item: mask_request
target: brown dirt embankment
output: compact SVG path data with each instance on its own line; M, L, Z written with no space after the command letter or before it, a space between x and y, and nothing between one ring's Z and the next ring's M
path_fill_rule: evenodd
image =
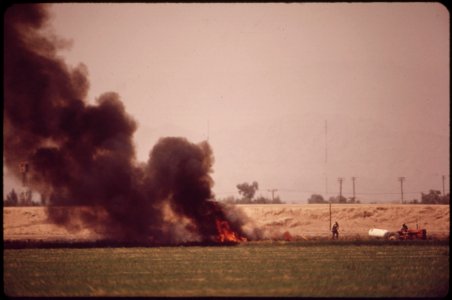
M392 231L398 231L403 223L407 224L409 228L425 228L429 236L440 238L448 238L450 229L450 212L449 205L408 205L386 204L331 204L331 223L338 222L340 226L339 230L340 236L344 238L367 237L369 229L374 228L386 229ZM294 204L292 205L240 205L241 209L254 221L257 227L265 229L270 236L287 231L294 237L308 238L317 237L330 237L330 210L328 204Z
M449 205L405 205L383 204L333 204L331 210L332 222L337 221L340 225L340 238L366 238L370 228L379 228L396 232L404 222L411 228L425 228L429 237L440 238L449 238L450 230L450 212ZM251 231L257 228L261 233L261 238L280 238L286 233L295 238L305 239L330 237L330 213L328 204L295 204L291 205L237 205L247 217L248 221L244 229ZM92 240L101 238L100 236L88 229L81 227L70 230L48 222L44 207L5 207L3 213L4 221L3 226L4 240Z

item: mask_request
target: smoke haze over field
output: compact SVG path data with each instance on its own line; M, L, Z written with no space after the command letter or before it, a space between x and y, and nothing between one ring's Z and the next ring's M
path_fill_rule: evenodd
M343 178L342 195L351 198L353 191L352 177L355 177L356 197L362 202L401 202L399 177L404 177L404 199L410 201L433 189L443 192L442 179L445 175L445 192L449 193L450 151L450 71L449 11L439 3L175 3L56 3L47 6L48 18L40 18L38 14L22 17L32 29L43 23L38 31L45 33L48 41L28 35L27 43L43 57L53 55L53 64L67 71L69 76L50 79L58 88L48 87L48 94L79 94L70 101L75 107L66 107L67 116L51 117L53 106L44 111L41 104L29 109L22 107L8 108L21 115L37 112L48 118L78 118L80 114L68 115L80 103L92 113L84 119L97 118L98 111L114 106L115 99L121 100L125 109L125 130L133 130L131 141L134 147L135 161L146 162L153 146L164 136L182 136L193 142L207 140L215 156L215 172L210 175L216 184L211 188L217 198L239 195L236 187L238 183L257 181L260 187L255 196L272 197L272 189L283 202L306 203L311 194L320 194L326 199L339 194L338 176ZM19 185L9 175L18 169L4 158L4 196ZM56 131L54 125L39 122L28 127ZM46 138L39 141L49 148L62 141ZM35 75L16 70L15 74L26 81ZM85 136L81 127L70 135ZM114 90L118 95L103 93ZM29 139L33 149L36 140ZM11 146L17 142L10 136ZM55 76L47 72L43 76ZM46 99L42 103L55 101Z
M77 215L71 215L67 210L49 207L48 212L50 220L70 228L74 227L74 220L79 218L86 224L109 237L124 239L151 239L162 242L176 242L186 239L205 241L212 240L217 233L215 225L216 219L226 219L223 209L215 202L211 201L213 181L211 177L213 157L209 143L192 144L184 138L162 138L152 150L147 164L139 164L136 160L132 137L137 127L136 121L127 113L119 95L113 92L102 93L93 104L88 104L87 97L88 89L87 68L83 65L73 68L67 65L58 54L59 46L66 44L56 37L43 34L48 25L47 7L43 5L13 5L5 13L4 68L4 162L9 170L20 178L18 164L24 160L30 164L29 183L32 188L48 196L53 206L77 205L92 208L80 210ZM231 225L241 234L240 222Z

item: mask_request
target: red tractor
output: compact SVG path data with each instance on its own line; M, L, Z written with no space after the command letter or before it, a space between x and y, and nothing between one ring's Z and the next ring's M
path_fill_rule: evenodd
M414 240L419 239L426 240L427 238L426 229L402 229L397 232L398 236L398 239L403 240Z
M399 231L390 231L383 229L379 229L373 228L369 230L369 236L379 238L390 240L419 240L417 239L426 240L427 238L426 229L409 229L405 224Z

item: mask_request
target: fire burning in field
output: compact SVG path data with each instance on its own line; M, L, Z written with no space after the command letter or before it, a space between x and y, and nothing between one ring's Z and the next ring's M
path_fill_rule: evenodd
M221 243L228 242L243 242L248 240L246 238L241 236L237 233L232 230L231 229L228 221L224 220L216 219L216 227L218 232L217 241Z

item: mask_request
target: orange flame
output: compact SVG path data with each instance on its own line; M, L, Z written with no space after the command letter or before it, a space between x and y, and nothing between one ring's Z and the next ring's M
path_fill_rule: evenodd
M228 221L224 220L216 219L216 225L218 233L217 240L222 243L225 242L242 242L247 240L245 237L241 237L240 235L233 231L231 229Z

